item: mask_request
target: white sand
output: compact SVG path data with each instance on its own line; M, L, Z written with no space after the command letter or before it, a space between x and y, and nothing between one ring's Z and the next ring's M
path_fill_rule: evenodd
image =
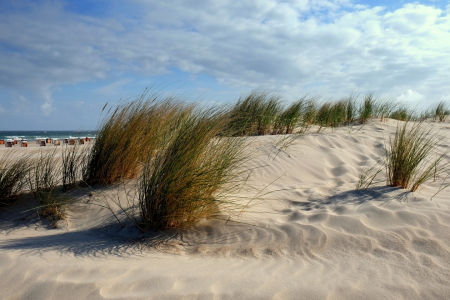
M71 206L66 227L52 230L47 222L39 219L30 211L19 216L14 212L26 210L31 204L25 204L0 214L0 299L281 299L450 299L450 187L429 200L438 191L441 181L428 183L413 194L381 184L362 192L353 190L364 165L371 166L379 158L387 136L395 130L396 121L390 120L385 123L374 121L367 125L310 134L297 139L283 152L275 144L280 137L268 136L255 138L251 146L255 157L247 165L257 167L250 178L249 187L240 192L239 196L253 197L256 190L276 191L265 196L265 200L257 201L240 220L246 224L206 220L193 230L169 237L161 242L161 235L152 240L136 240L137 232L132 227L120 228L109 211L97 205L124 193L99 189L90 197L83 191L76 192L80 199ZM434 128L440 128L441 150L449 150L450 124L435 123Z

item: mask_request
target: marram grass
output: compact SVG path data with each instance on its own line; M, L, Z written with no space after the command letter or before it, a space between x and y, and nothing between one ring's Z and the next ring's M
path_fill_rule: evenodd
M432 114L434 114L434 118L440 121L440 122L444 122L446 119L446 118L450 113L450 111L447 102L443 101L440 101L432 110Z
M244 97L241 97L233 107L229 114L230 121L229 122L226 129L224 129L225 135L243 136L268 134L273 128L282 109L279 98L271 95L265 92L254 91Z
M414 112L408 107L404 105L400 106L399 105L396 109L391 111L389 115L390 118L395 119L401 121L410 121L415 119Z
M301 99L294 102L281 112L277 117L274 126L272 134L292 134L295 128L301 123L302 119L302 111L304 107L305 103L304 97Z
M53 189L60 183L61 175L61 165L60 161L57 157L58 152L59 148L55 147L49 149L43 148L39 149L39 150L32 159L30 172L28 174L28 182L29 188L35 195L39 199L41 193L46 193Z
M85 169L88 156L90 149L87 145L82 147L77 144L69 147L66 143L62 151L61 163L62 179L62 187L64 192L70 190L79 186L82 180L83 172Z
M373 118L376 111L376 107L377 101L375 96L374 93L370 93L366 94L363 101L360 106L359 111L359 120L361 124L363 124L367 123L369 119Z
M64 167L59 155L59 148L55 147L56 148L44 149L39 149L38 153L35 153L31 162L31 168L28 177L28 186L31 191L39 202L38 212L42 216L50 219L54 221L65 218L61 209L65 202L61 199L65 199L58 190L58 188L64 175Z
M387 184L393 186L404 188L414 192L426 181L438 175L449 168L449 163L443 163L443 158L445 153L438 154L436 148L438 140L436 136L431 131L423 128L423 123L419 122L413 123L405 122L402 124L398 124L395 136L390 138L388 146L386 150L386 170Z
M29 155L23 155L19 156L16 152L12 151L8 151L3 153L0 157L0 206L5 206L11 204L12 200L22 191L26 184L26 179L31 169L31 161Z
M145 93L135 101L121 105L109 112L100 126L95 143L88 157L84 172L83 179L88 184L100 183L109 185L122 179L135 178L140 173L139 169L149 152L155 151L161 148L164 142L162 138L166 132L172 132L174 124L173 120L188 112L190 108L169 97L161 100L156 97L145 99Z
M424 183L430 180L438 177L442 174L450 171L450 162L445 162L444 158L447 153L438 151L437 145L439 141L435 133L430 129L424 129L424 122L418 122L407 121L398 123L395 134L388 139L384 150L382 159L375 165L370 168L364 170L360 175L356 188L359 189L365 189L374 183L383 182L379 175L384 169L385 173L385 181L388 186L398 187L414 192Z
M218 214L220 210L234 207L233 202L224 197L225 192L239 182L240 166L245 157L243 151L246 139L237 137L218 137L228 125L229 117L221 111L213 110L196 110L181 120L173 138L169 139L167 145L154 155L149 155L143 167L142 174L139 180L139 202L140 222L139 227L144 230L148 229L187 228L197 223L200 219Z

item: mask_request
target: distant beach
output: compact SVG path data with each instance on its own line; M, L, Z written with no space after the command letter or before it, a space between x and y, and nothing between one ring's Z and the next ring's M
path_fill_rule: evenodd
M83 138L88 137L92 138L96 136L97 132L93 130L89 131L81 131L74 130L70 131L0 131L0 139L13 139L15 138L27 140L43 139L48 138L53 139L76 138Z

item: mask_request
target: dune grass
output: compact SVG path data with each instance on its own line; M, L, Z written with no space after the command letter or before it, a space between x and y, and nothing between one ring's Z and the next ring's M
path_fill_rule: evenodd
M373 93L369 93L365 95L364 99L359 108L359 122L362 124L366 124L369 119L374 117L374 113L376 112L376 101L375 94Z
M440 120L438 121L443 122L447 119L446 118L450 113L450 111L448 105L445 101L440 101L432 110L432 112L434 115L435 120Z
M187 117L179 120L179 125L173 138L169 139L165 148L154 155L149 155L142 171L142 175L139 181L139 193L140 229L188 228L203 218L216 215L221 210L232 209L234 203L223 197L228 188L232 187L239 174L239 167L244 158L243 151L246 139L234 137L218 137L228 125L229 119L228 115L219 110L195 110Z
M6 206L10 204L19 194L25 186L27 181L26 180L31 168L30 159L29 155L22 156L18 156L16 152L9 151L2 154L0 158L0 206Z
M223 132L230 132L230 121L234 119L229 116L234 111L227 108L202 110L193 105L186 105L171 98L156 98L146 99L142 97L134 101L119 106L106 116L97 135L96 144L91 148L83 179L90 184L94 183L109 184L138 176L138 189L137 210L130 214L124 211L143 230L151 229L184 228L191 226L200 219L217 213L230 203L221 196L228 189L223 187L237 177L236 167L241 163L244 138L224 137ZM278 99L255 94L247 100L249 111L258 110L258 113L252 113L251 134L267 134L272 128L273 116L279 112ZM233 124L235 128L247 130L245 126ZM68 159L74 157L69 152ZM264 105L258 105L260 100Z
M374 183L378 183L382 182L379 176L384 168L385 174L385 181L387 185L402 188L414 192L424 183L439 176L443 173L450 171L450 162L444 162L445 153L439 153L437 147L439 141L435 133L430 129L424 129L424 122L416 121L398 122L395 134L389 138L384 149L382 158L371 168L367 168L361 172L356 188L359 189L365 189Z
M316 119L318 111L318 102L319 98L311 98L306 101L304 110L303 111L303 121L306 126L316 124Z
M225 130L225 135L245 136L250 135L254 135L256 132L256 119L258 115L262 113L261 104L264 100L265 102L266 93L251 92L248 96L240 98L231 110L230 115L230 121L227 128Z
M71 199L63 193L56 189L56 187L51 188L53 189L39 191L37 197L39 201L40 205L37 209L39 214L43 217L48 219L51 221L55 221L62 220L66 219L66 215L64 207Z
M148 153L161 148L162 138L165 132L170 132L174 124L172 121L190 110L189 106L185 105L169 97L161 101L156 94L146 99L146 92L141 97L134 101L119 106L108 113L101 124L94 144L87 158L87 163L84 171L83 180L89 184L99 183L104 184L110 184L123 179L134 178L140 173L139 169Z
M50 219L55 220L63 219L64 217L61 208L63 204L61 193L58 188L61 182L62 171L62 163L58 156L59 148L44 149L40 149L32 159L30 171L27 175L28 187L35 197L39 202L38 210L41 215Z
M401 121L410 121L415 119L414 111L412 110L408 107L404 105L400 105L402 106L397 106L397 108L396 109L391 111L389 115L390 118Z
M402 124L398 124L394 137L390 138L388 146L386 150L386 176L388 185L408 189L413 192L421 185L428 180L438 175L449 167L449 163L443 163L443 158L446 153L436 154L436 147L438 140L436 136L429 130L424 130L421 122L412 123L408 122Z
M444 121L449 112L445 102L441 102L430 110L419 112L395 101L391 98L381 98L372 93L367 93L361 100L359 95L354 94L336 101L322 101L317 97L308 98L304 97L283 108L281 98L273 96L265 92L254 91L244 97L240 98L231 110L230 114L231 122L223 136L243 136L293 133L295 128L301 126L299 132L303 132L313 125L319 126L319 130L328 127L334 128L354 124L365 124L371 119L378 118L382 121L390 118L402 121L424 120L430 117Z
M240 98L230 111L229 115L230 121L227 127L224 131L226 135L242 136L261 135L267 134L271 132L282 109L279 97L273 96L266 92L254 91L245 96Z
M327 102L325 103L324 103L318 108L314 122L314 123L319 125L321 128L331 126L332 120L332 116L333 110L332 112L333 107L332 103L328 102Z
M272 96L265 101L261 103L261 107L260 108L261 112L256 116L256 121L257 125L256 134L259 135L265 135L273 131L276 122L280 115L282 111L282 106L280 102L280 97Z
M353 106L352 108L353 103L346 100L342 100L335 102L326 102L321 105L317 112L316 117L314 122L321 127L337 127L345 125L349 120L349 119L353 119ZM346 114L350 113L350 115Z
M345 122L347 126L348 125L354 123L357 117L357 111L356 100L356 96L353 94L351 95L345 99L341 100L342 101L345 103L346 109L346 118Z
M392 98L386 98L384 99L378 100L378 102L376 106L377 108L377 115L380 119L380 121L385 121L387 117L388 118L396 118L393 116L393 112L398 108L399 104L391 99Z
M81 178L81 172L83 159L76 147L69 147L62 152L62 156L60 158L59 148L54 148L42 148L37 151L19 155L15 152L5 152L0 159L0 194L1 192L0 206L4 206L10 204L15 198L21 194L31 192L39 202L37 209L40 215L48 218L52 220L58 220L64 218L62 207L67 201L67 197L62 193L75 186ZM61 191L61 182L63 183Z
M87 157L89 153L90 148L84 147L80 148L79 144L76 144L72 146L65 145L62 151L61 161L62 177L62 185L63 193L79 186L82 180L83 172L86 167Z
M57 154L58 148L54 148L46 149L39 149L37 156L33 157L31 166L31 170L28 175L28 182L30 190L33 192L38 199L41 192L46 192L50 191L60 183L61 167L60 161L57 158Z
M305 98L301 98L293 103L287 107L280 113L276 119L272 134L292 134L296 126L300 124L302 120L302 111L304 107L305 103Z
M3 153L0 159L0 206L6 206L12 203L14 199L24 193L32 192L35 197L39 202L37 209L40 215L55 220L63 219L64 217L61 207L67 201L58 188L61 182L61 174L62 166L59 162L58 152L58 148L52 149L39 149L39 151L19 155L15 152L7 152Z
M355 95L350 95L350 96L337 101L327 101L318 106L315 112L314 117L309 118L311 123L315 124L320 126L319 131L324 127L330 127L334 128L349 125L355 123L359 116L359 112L361 108L358 108L357 104L357 100ZM313 107L315 105L310 105Z

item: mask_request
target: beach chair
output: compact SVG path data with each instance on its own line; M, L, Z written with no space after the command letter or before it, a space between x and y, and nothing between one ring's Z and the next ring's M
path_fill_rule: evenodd
M79 139L79 144L84 144L84 139Z
M70 139L69 141L69 145L75 145L75 140L74 139Z
M66 137L64 140L64 143L68 144L69 142L69 141Z
M5 143L5 147L12 147L13 143L12 141L8 141Z
M41 142L41 139L36 139L36 142L39 146Z
M60 141L59 140L55 140L54 142L54 146L60 146Z
M0 140L0 145L5 144L5 141L4 140Z
M46 143L52 143L52 140L49 138L47 138L46 141Z
M46 141L45 140L41 140L40 143L41 148L42 146L46 146Z
M22 140L24 141L21 141L21 147L27 147L28 143L26 140Z

